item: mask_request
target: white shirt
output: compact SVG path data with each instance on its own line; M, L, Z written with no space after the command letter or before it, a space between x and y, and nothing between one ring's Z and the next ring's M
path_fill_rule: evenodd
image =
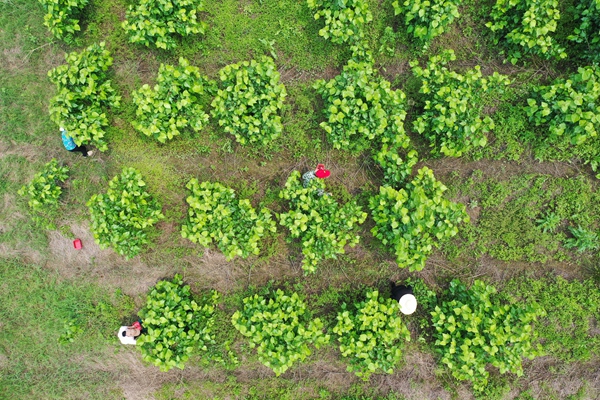
M133 345L137 344L136 343L136 338L133 337L123 336L123 333L127 330L128 326L123 326L119 329L118 336L118 337L122 344Z

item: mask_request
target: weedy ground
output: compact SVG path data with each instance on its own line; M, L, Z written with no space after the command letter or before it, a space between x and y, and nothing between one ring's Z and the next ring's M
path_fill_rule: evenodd
M575 213L597 229L600 194L590 169L575 162L537 162L529 145L520 139L530 127L520 106L530 85L569 74L575 65L537 60L522 68L503 63L485 31L485 7L475 0L464 1L462 16L447 34L435 39L430 53L450 47L457 53L456 69L481 65L485 74L499 71L516 80L504 98L490 101L497 125L488 147L458 159L428 159L429 149L420 137L411 134L422 160L449 188L449 197L466 204L472 222L431 256L423 272L412 274L398 268L390 255L369 234L372 221L364 224L361 244L336 260L323 263L315 276L302 276L298 243L286 243L282 234L269 238L263 254L245 261L227 261L217 250L200 248L181 238L179 228L186 213L184 184L191 178L219 181L236 189L240 195L280 212L282 205L276 194L292 170L307 170L322 161L333 172L327 183L336 198L357 197L365 207L370 193L376 192L382 176L367 156L355 156L332 149L320 127L322 103L311 86L316 79L332 79L350 56L350 52L319 37L320 21L314 20L304 0L222 0L208 3L202 17L209 25L206 35L184 38L176 50L168 52L128 44L120 23L131 0L95 0L87 7L78 44L71 47L51 38L44 27L42 6L31 0L0 0L0 293L0 398L130 398L367 399L472 399L468 385L459 384L436 364L435 357L415 325L413 340L405 350L405 362L393 375L373 375L366 383L347 372L335 346L326 347L278 378L262 364L228 321L244 296L268 285L300 291L324 319L333 324L336 307L357 298L363 289L374 286L386 291L388 281L418 275L434 288L442 289L451 278L484 279L501 289L511 277L558 275L577 279L598 278L598 254L575 252L562 247L559 240L569 234L564 224L553 233L540 234L535 225L552 203L565 220ZM241 148L214 123L197 136L185 135L164 146L135 132L129 122L136 117L130 94L144 83L153 84L160 63L175 63L181 55L214 79L222 66L266 54L274 57L289 94L283 114L284 135L268 149ZM114 335L118 324L131 322L151 285L180 272L196 292L212 288L224 293L215 328L219 342L228 344L230 350L209 349L208 356L191 360L185 370L164 373L142 363L139 353L120 345ZM108 133L109 151L86 159L63 151L57 128L48 117L48 102L55 92L47 77L47 71L63 63L65 53L99 41L105 41L114 58L111 80L123 97L123 106L114 112ZM89 230L86 202L93 194L106 190L108 180L127 165L142 172L150 190L163 203L166 219L160 223L152 245L140 256L128 261L110 251L98 249ZM525 377L501 376L495 370L488 398L548 399L592 399L600 394L598 358L566 364L548 356L525 363ZM426 57L412 48L389 1L368 1L374 17L367 36L381 74L412 98L418 98L418 82L413 78L407 61ZM58 230L46 231L33 223L25 201L15 193L42 165L54 157L71 166L59 212L51 216ZM391 25L399 34L390 45L382 32ZM83 239L84 249L77 253L70 243L75 237ZM393 56L376 50L391 45ZM416 111L409 108L407 130ZM73 333L72 326L82 328L86 334Z

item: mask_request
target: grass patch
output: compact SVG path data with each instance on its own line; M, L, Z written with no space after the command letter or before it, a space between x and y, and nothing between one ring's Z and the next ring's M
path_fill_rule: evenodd
M118 323L126 318L132 311L131 301L118 292L110 293L98 287L82 282L60 281L58 277L36 266L3 259L0 263L0 287L5 298L0 304L0 312L3 316L0 334L0 352L6 361L1 364L0 397L13 398L38 398L57 399L85 397L97 399L120 398L119 390L115 387L116 373L92 367L97 362L106 359L104 351L109 343L116 343L115 330ZM75 326L82 331L74 334L69 333L68 326Z

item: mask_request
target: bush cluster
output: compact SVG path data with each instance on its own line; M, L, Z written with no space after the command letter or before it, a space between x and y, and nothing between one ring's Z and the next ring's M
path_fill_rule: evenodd
M56 84L58 94L50 100L50 117L58 126L63 127L78 146L89 144L95 145L101 152L107 150L107 144L104 139L105 129L108 125L108 118L104 110L113 107L119 107L121 97L117 95L108 78L106 72L112 64L113 60L109 52L105 48L105 42L94 44L79 53L73 52L65 56L67 63L51 70L48 74L52 83Z

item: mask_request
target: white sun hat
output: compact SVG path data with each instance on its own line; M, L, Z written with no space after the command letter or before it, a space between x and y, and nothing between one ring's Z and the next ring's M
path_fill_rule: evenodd
M401 312L406 315L409 315L415 312L417 305L417 301L414 295L410 294L405 294L400 298L399 303L399 307Z

